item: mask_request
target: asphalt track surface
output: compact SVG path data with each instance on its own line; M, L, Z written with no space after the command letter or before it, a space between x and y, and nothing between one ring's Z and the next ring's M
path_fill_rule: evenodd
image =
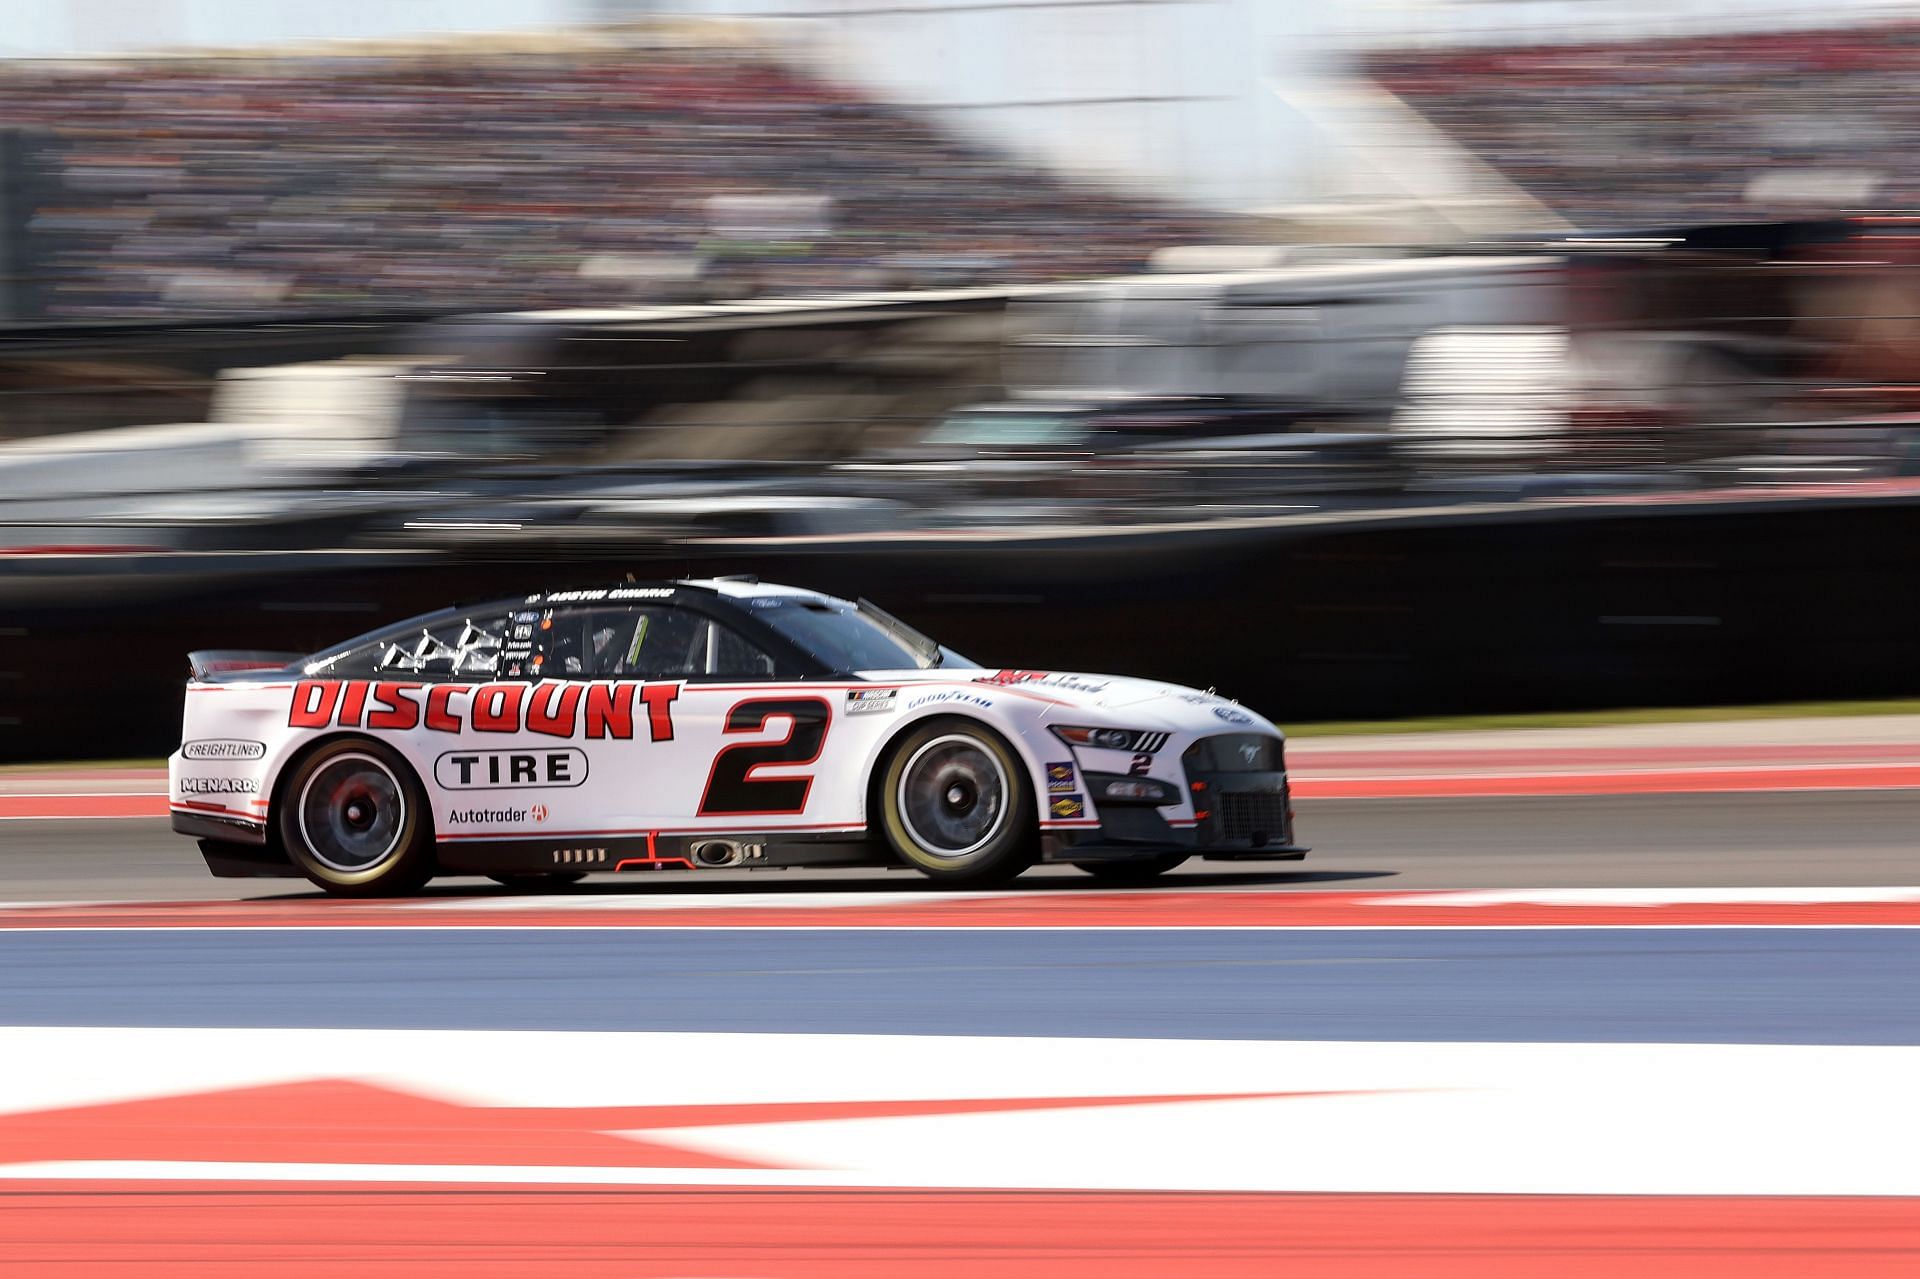
M1092 880L1066 867L1033 871L1008 892L1021 926L861 925L860 897L909 916L940 891L910 873L867 871L609 875L552 895L563 911L524 908L484 881L447 880L409 922L283 927L298 912L358 920L295 880L216 881L160 818L0 821L0 902L228 900L261 923L0 928L0 1272L106 1279L137 1275L698 1277L1080 1275L1603 1276L1902 1275L1920 1273L1920 1124L1907 1097L1920 1046L1920 900L1859 909L1838 924L1782 906L1775 926L1712 926L1628 907L1544 927L1504 908L1449 908L1449 926L1286 923L1315 894L1385 895L1459 889L1860 887L1920 883L1920 790L1302 801L1306 863L1261 868L1196 862L1146 891L1105 895L1161 925L1108 925ZM789 927L700 924L728 896L772 922L774 896L819 902ZM1276 894L1289 899L1244 930L1203 921ZM604 906L664 902L652 921ZM1878 908L1910 922L1859 927Z
M1255 884L1275 888L1380 887L1398 889L1524 887L1863 885L1913 883L1920 874L1920 789L1756 794L1689 794L1500 798L1313 800L1300 803L1300 834L1315 850L1303 863L1262 868L1196 861L1160 881L1168 886ZM208 876L191 840L172 834L163 818L0 822L0 900L166 900L284 896L308 891L303 881L214 879ZM934 889L910 872L865 871L650 873L644 880L597 876L573 891L584 893L785 892ZM1087 877L1069 868L1041 868L1021 878L1020 887L1037 892L1088 887ZM481 880L448 880L435 887L438 892L498 892Z
M1740 929L1105 931L942 929L877 931L833 928L830 915L816 931L611 928L511 931L417 929L0 933L0 1025L350 1028L1030 1036L1119 1039L1920 1044L1920 929Z

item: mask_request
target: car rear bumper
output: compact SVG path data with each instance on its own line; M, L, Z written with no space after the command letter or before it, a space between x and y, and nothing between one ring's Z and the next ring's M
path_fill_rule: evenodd
M171 812L171 826L176 833L227 843L259 847L268 843L265 823L211 813L193 812L176 809Z

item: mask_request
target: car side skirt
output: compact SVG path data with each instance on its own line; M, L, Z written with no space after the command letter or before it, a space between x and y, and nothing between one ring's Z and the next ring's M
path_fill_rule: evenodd
M655 870L699 870L884 865L891 859L857 830L816 833L772 832L751 833L647 834L443 841L436 847L436 860L442 874L626 873Z

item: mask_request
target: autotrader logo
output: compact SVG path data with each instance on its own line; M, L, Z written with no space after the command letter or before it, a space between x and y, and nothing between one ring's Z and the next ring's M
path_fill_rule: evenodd
M494 824L507 824L525 822L529 815L529 810L521 808L506 808L502 809L454 809L447 814L450 825Z

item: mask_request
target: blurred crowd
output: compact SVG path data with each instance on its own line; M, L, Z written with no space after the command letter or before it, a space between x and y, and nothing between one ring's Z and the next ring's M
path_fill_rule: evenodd
M0 126L25 129L32 195L31 259L50 318L316 312L367 308L468 309L945 284L1020 282L1134 270L1154 248L1222 234L1208 219L1058 182L756 49L680 46L507 51L444 48L354 56L140 60L107 64L8 64L0 72ZM715 197L815 212L757 229L715 220Z
M1911 90L1920 66L1920 24L1834 30L1722 35L1640 42L1393 53L1371 59L1370 73L1458 141L1581 228L1648 227L1800 212L1813 205L1907 207L1920 203L1920 107ZM1791 180L1750 189L1765 174Z

